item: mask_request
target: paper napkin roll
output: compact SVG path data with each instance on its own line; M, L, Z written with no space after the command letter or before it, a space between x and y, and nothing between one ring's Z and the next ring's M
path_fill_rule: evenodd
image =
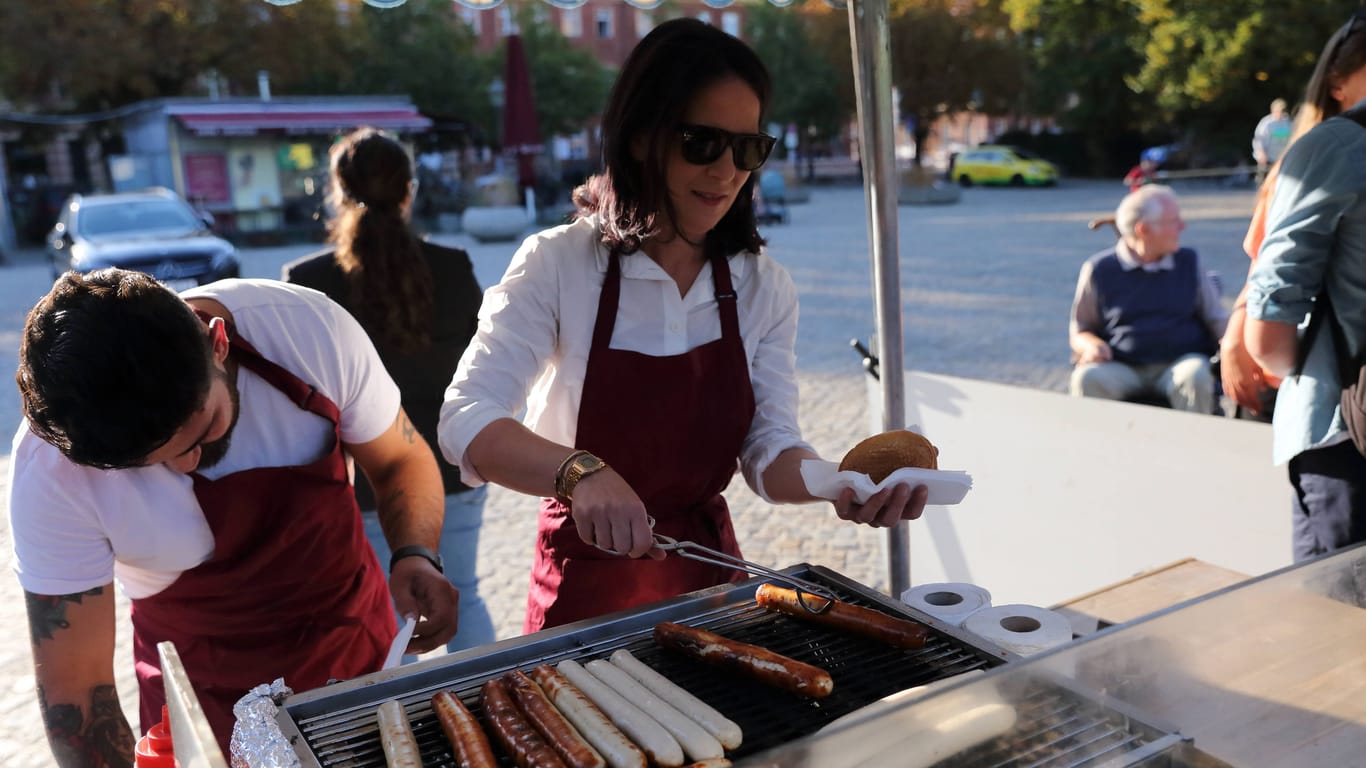
M1059 613L1035 606L1023 604L1010 604L990 607L971 614L962 624L962 628L979 636L1006 650L1025 656L1036 654L1072 641L1072 629L1070 623Z
M901 596L902 602L953 626L960 626L970 615L991 605L991 595L986 589L967 583L947 582L949 583L928 583L913 587L903 592Z

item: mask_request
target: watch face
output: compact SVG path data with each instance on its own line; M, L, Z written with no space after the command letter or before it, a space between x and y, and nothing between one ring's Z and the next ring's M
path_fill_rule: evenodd
M603 466L604 462L594 455L588 454L579 458L576 462L581 472L596 469Z

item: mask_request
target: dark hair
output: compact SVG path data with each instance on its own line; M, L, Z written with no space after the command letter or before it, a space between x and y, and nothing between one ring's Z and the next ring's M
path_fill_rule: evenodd
M753 51L738 39L699 20L684 18L663 22L638 43L627 58L612 89L602 119L602 154L606 169L574 191L578 215L600 214L603 245L618 253L634 253L645 240L659 233L659 215L676 222L665 181L667 157L684 113L699 91L732 75L746 82L759 98L761 116L766 113L771 93L770 74ZM763 244L754 217L752 191L757 175L752 172L729 210L706 238L706 252L728 254L743 250L756 252ZM643 162L632 156L632 143L643 142Z
M1297 138L1315 125L1355 105L1340 105L1332 94L1332 89L1366 65L1366 16L1357 16L1363 12L1358 11L1330 37L1323 49L1310 79L1307 84L1303 103L1297 112L1293 137Z
M205 325L188 305L173 292L144 273L110 268L83 275L67 271L28 314L20 344L17 383L31 431L77 464L109 469L136 466L173 436L206 401L213 375L212 351Z
M348 278L358 319L377 342L403 354L426 346L430 340L434 301L431 271L423 256L421 240L408 228L407 213L413 175L412 163L405 149L397 142L371 127L355 130L332 147L330 154L331 166L330 203L335 215L329 225L329 241L336 245L336 261Z

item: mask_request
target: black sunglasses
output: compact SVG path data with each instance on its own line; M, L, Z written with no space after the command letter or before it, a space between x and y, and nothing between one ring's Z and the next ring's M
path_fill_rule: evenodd
M727 148L731 148L733 161L737 169L744 171L754 171L763 165L776 143L776 137L761 133L733 133L716 127L686 124L678 127L681 138L681 154L686 162L697 165L708 165L719 159Z
M1327 59L1329 66L1334 65L1344 42L1353 35L1358 28L1366 24L1366 11L1362 10L1358 10L1353 13L1348 22L1344 33L1337 38L1333 45L1333 49Z

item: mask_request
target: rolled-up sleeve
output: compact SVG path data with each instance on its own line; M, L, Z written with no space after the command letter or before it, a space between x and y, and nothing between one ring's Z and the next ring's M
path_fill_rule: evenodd
M780 453L792 448L812 449L802 438L798 422L799 401L796 370L795 344L798 324L798 305L796 288L789 274L777 267L764 275L764 281L772 283L763 289L771 292L772 300L751 366L751 378L756 404L755 416L741 448L740 463L746 482L755 493L766 501L773 502L764 488L762 476Z
M1307 134L1294 144L1284 158L1269 210L1266 236L1248 281L1247 308L1249 317L1259 320L1299 324L1310 311L1314 300L1321 288L1341 217L1356 204L1360 182L1358 165L1340 161L1344 136L1339 130L1321 130ZM1344 124L1343 129L1360 132L1360 127Z
M445 395L438 426L438 437L443 457L460 468L462 482L472 486L482 485L485 481L468 459L468 446L483 429L498 419L519 417L527 405L528 394L535 379L556 352L559 317L557 260L547 258L534 238L526 241L514 256L500 284L486 290L479 314L478 330L465 351Z

